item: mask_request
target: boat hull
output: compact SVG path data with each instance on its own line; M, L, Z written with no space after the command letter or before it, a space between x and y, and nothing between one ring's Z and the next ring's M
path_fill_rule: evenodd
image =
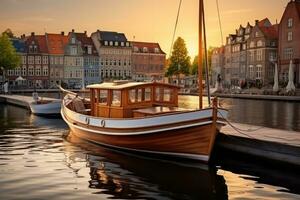
M50 103L42 104L30 103L30 108L32 113L36 115L58 115L60 114L61 106L61 100L55 100L57 101L48 102Z
M200 111L193 113L194 112L181 113L180 116L174 115L169 116L153 117L145 119L144 124L136 124L135 129L133 126L120 129L111 127L104 127L94 126L89 123L83 123L83 118L87 119L88 116L80 115L70 112L69 108L64 108L61 113L63 118L69 126L73 134L88 141L112 148L116 148L121 150L163 155L166 156L192 159L196 160L200 160L204 162L208 162L212 151L217 131L217 127L223 125L222 122L213 123L212 118L212 109L203 110L203 117ZM118 124L133 124L138 122L138 120L122 120L120 119ZM148 123L151 124L150 120L155 121L162 121L162 123L155 126L141 127ZM193 120L184 121L185 117L189 117L194 114L194 118ZM164 124L163 122L168 120L172 122L172 118L174 123L170 123ZM98 119L98 124L101 124L102 119ZM94 121L95 125L95 119L91 119L87 121ZM199 118L195 118L198 114L200 114ZM158 120L154 118L160 118Z

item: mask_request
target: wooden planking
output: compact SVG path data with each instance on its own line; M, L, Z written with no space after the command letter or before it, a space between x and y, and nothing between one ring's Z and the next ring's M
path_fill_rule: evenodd
M138 149L154 151L172 152L179 153L188 153L206 155L210 154L210 145L211 141L214 137L214 134L211 133L211 125L205 125L196 127L181 129L174 131L167 131L159 133L130 136L117 136L97 134L92 132L87 132L71 127L74 134L81 138L97 142L125 148Z

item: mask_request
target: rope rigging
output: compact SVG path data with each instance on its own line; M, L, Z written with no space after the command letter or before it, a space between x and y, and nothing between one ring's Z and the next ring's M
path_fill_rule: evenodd
M171 56L172 50L174 43L174 41L176 33L178 22L181 8L182 0L180 0L178 9L177 13L177 17L176 18L174 30L173 34L172 39L170 50L169 56Z
M222 25L220 15L219 5L219 1L217 0L216 1L216 2L218 17L219 25L221 37L222 47L224 45L223 36Z

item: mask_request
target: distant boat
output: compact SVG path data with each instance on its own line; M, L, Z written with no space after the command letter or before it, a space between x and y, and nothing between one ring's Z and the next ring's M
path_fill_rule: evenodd
M46 100L40 97L38 97L37 93L35 94L34 92L33 97L33 101L29 103L30 108L32 113L36 115L50 116L54 115L58 115L60 114L61 106L62 101L60 99Z
M60 88L63 92L67 93L62 102L61 115L75 135L86 140L108 147L115 148L124 151L131 151L180 158L186 158L208 162L210 158L214 145L217 132L225 123L228 111L219 107L216 97L208 108L202 108L202 94L203 92L201 64L198 71L199 87L199 109L195 110L191 110L183 109L178 107L178 93L180 88L177 86L163 83L153 82L140 82L118 81L107 83L97 84L86 86L90 91L90 99L81 98L76 93ZM202 26L204 10L203 9L203 0L199 0L199 55L202 55ZM202 56L199 56L198 63L202 63Z

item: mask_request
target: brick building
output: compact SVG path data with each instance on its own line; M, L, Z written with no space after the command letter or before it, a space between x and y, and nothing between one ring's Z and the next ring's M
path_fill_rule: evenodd
M224 80L225 75L224 66L225 59L224 54L225 48L223 45L222 47L213 49L212 54L211 61L212 69L211 82L213 85L214 86L217 81L219 75L222 81L223 80Z
M132 78L137 81L150 80L163 80L164 75L164 71L166 59L166 55L161 49L159 44L157 43L141 42L131 42L132 46Z
M284 12L279 25L279 46L278 50L279 56L279 63L280 63L279 67L280 71L279 74L279 78L282 82L287 83L288 81L289 62L292 60L294 64L295 78L296 87L300 87L300 0L291 0L288 4Z
M49 86L49 59L47 43L45 35L36 35L33 31L30 36L25 39L25 50L26 56L22 59L25 59L22 61L23 65L22 73L23 75L23 72L27 74L26 78L27 82L27 87L30 88L48 88ZM25 65L27 69L26 71L25 69Z

